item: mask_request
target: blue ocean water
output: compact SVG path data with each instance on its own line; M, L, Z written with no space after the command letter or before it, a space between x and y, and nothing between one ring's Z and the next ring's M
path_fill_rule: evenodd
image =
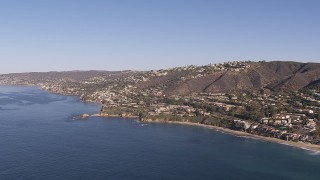
M303 180L310 179L320 180L320 155L304 150L267 142L237 137L212 130L199 127L169 124L142 124L130 119L92 117L86 120L72 120L74 116L84 113L93 113L99 110L98 105L81 102L77 97L64 96L48 93L35 87L18 87L0 86L0 179L8 180L13 179L33 180L40 179L53 179L88 180L103 179L124 180L128 179L139 180L146 179L150 180L177 179L185 180L228 179L299 179Z

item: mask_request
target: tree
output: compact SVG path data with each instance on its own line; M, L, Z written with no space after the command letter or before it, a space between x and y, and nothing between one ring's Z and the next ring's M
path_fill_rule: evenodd
M143 120L146 116L147 115L142 112L139 112L138 117L139 115L139 120Z

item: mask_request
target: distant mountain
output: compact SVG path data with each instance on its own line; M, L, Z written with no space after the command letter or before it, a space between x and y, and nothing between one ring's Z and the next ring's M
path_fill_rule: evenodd
M69 71L59 72L55 71L49 72L40 72L20 73L4 74L0 75L0 84L13 85L25 85L32 84L36 85L40 83L54 83L63 81L66 82L79 82L95 78L109 79L114 78L118 78L131 73L135 73L132 71L98 71L92 70L90 71Z
M67 79L73 81L79 81L99 76L105 76L111 74L116 74L120 72L99 71L95 71L93 70L91 71L69 71L59 72L55 71L47 72L38 72L22 73L18 73L6 74L0 75L0 77L5 78L5 77L9 78L10 77L23 79L29 81L35 81L52 80L56 80Z
M304 88L314 88L319 89L320 79L320 63L311 63L289 62L282 61L262 62L229 62L218 64L202 66L190 66L165 69L154 71L141 72L133 71L119 71L115 72L107 71L82 71L60 72L34 73L8 74L0 75L0 84L35 84L44 83L67 82L81 82L94 79L101 79L96 83L100 83L102 79L107 81L116 79L118 83L127 84L133 84L139 90L154 88L163 90L166 95L183 95L193 93L210 93L240 91L254 91L267 90L271 91L290 90L298 90ZM132 79L139 79L133 82ZM111 84L105 83L104 86Z

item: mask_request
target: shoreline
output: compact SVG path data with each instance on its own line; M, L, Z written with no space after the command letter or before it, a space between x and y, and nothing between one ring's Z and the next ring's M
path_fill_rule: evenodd
M143 121L140 121L138 116L128 116L110 115L106 115L94 114L90 116L93 117L106 117L104 118L112 117L125 118L129 118L137 121L140 123L146 123L144 124L153 123L174 124L190 126L195 126L214 130L231 135L243 138L248 138L256 140L261 140L267 142L275 143L301 149L317 153L320 153L320 145L316 145L314 144L301 142L301 141L297 142L291 141L287 141L280 139L276 138L257 135L252 134L241 131L238 131L222 127L210 125L188 122L174 121L154 120L147 119Z
M140 117L138 116L127 115L125 116L116 115L102 114L104 115L98 113L90 115L87 117L105 117L105 118L109 117L128 118L137 120L137 121L141 123L161 123L176 124L201 127L218 131L231 135L239 137L255 139L256 140L263 140L263 141L275 143L285 145L292 147L301 149L318 153L320 153L320 145L316 145L314 144L301 142L287 141L284 140L271 137L261 136L248 133L242 131L238 131L230 129L217 126L201 124L197 123L185 122L175 121L153 120L151 120L141 121L136 119ZM40 86L34 85L0 85L3 86L14 86L35 87L41 90L43 90L53 94L57 94L67 96L79 96L77 95L67 95L53 92L42 89ZM94 103L98 105L101 105L101 103L96 101L92 102L84 101L80 99L82 101L88 103Z
M154 121L145 121L145 123L162 123L175 124L192 126L196 126L200 127L214 130L222 132L231 135L239 137L255 139L256 140L263 140L263 141L275 143L290 146L292 147L310 151L320 153L320 145L316 145L314 144L301 142L287 141L284 140L271 137L261 136L248 133L242 131L238 131L226 128L216 126L201 124L188 122L170 121L161 121L158 120Z
M134 119L139 118L139 116L127 115L124 116L116 115L102 114L104 115L98 114L93 114L89 116L92 117L107 117L105 118L109 117L113 117L124 118L130 118Z

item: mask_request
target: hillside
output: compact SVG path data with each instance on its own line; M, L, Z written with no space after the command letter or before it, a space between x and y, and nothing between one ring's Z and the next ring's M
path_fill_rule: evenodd
M211 70L211 66L198 67L191 70L181 70L167 71L167 75L150 79L150 82L142 82L137 86L143 89L153 87L162 86L166 87L166 94L173 94L208 93L228 92L237 91L258 91L262 89L272 91L287 90L291 91L294 90L298 90L311 85L320 79L320 63L308 63L286 62L274 61L276 62L251 62L247 63L248 68L240 69L236 67L212 72L207 72Z
M257 62L243 61L241 62L230 62L200 66L188 66L142 72L136 71L120 71L116 72L100 71L83 71L61 72L33 73L10 74L0 75L0 85L36 85L50 92L68 95L78 95L82 100L101 103L101 110L95 116L107 116L138 117L143 121L177 121L218 126L231 129L249 132L252 134L283 139L287 140L308 142L320 145L320 63L283 62L279 61L269 62ZM78 116L84 118L89 115Z
M272 62L230 62L226 63L202 66L192 66L180 67L169 69L143 72L125 71L111 72L113 71L81 71L59 72L35 73L5 74L0 76L0 84L23 85L38 85L60 83L78 83L88 87L88 84L97 84L100 88L117 84L120 86L125 86L127 85L134 86L140 91L156 89L167 95L184 95L192 93L207 93L230 92L238 91L239 92L267 90L274 91L286 90L290 91L297 90L304 88L319 88L320 70L320 63L304 63L294 62L274 61Z

